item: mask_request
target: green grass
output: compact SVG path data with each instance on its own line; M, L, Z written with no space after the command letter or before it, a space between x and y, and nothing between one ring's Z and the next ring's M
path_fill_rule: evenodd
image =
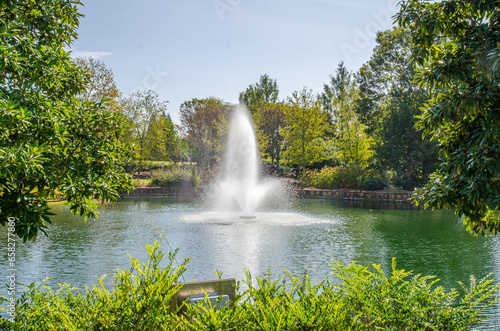
M133 179L133 186L136 187L147 187L151 185L151 180L150 178L148 179Z

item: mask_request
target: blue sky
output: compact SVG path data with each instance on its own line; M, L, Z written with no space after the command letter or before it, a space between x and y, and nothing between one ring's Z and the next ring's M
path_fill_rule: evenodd
M370 58L375 42L375 31L392 28L392 17L397 11L396 0L186 0L84 0L80 12L86 16L80 20L79 37L72 46L73 56L92 56L100 59L113 71L119 89L126 95L136 90L152 89L159 93L161 99L169 102L169 111L175 123L179 123L179 107L185 101L195 98L218 97L227 102L237 103L239 93L258 81L260 76L267 73L278 82L281 100L306 86L319 94L340 61L344 61L349 69L355 71Z

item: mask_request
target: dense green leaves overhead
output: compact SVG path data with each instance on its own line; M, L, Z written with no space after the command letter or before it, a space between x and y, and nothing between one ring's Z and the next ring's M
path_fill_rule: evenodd
M95 217L97 213L91 200L98 199L105 201L116 200L120 190L130 188L130 180L120 166L121 161L128 156L128 149L120 145L117 141L123 131L122 118L118 113L107 110L97 103L76 97L83 93L85 77L64 49L75 39L80 15L77 6L79 1L1 1L0 6L0 124L2 129L0 133L0 224L4 225L9 216L17 219L15 231L23 240L35 240L39 230L43 231L50 220L47 201L61 194L66 199L72 211L86 217Z
M417 200L432 208L455 207L458 214L464 217L469 230L479 233L497 233L500 229L499 209L500 203L500 2L493 0L481 1L444 1L433 3L417 1L403 1L398 17L399 24L411 30L413 46L412 61L418 66L417 83L435 90L440 93L424 107L419 124L427 135L439 140L441 161L438 171L433 175L429 184L418 195Z

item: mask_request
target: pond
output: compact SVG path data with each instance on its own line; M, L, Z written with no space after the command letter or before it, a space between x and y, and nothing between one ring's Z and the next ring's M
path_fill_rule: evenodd
M217 279L216 270L223 272L223 278L243 279L245 267L255 276L265 275L270 268L274 277L282 276L284 267L293 275L302 275L306 269L314 283L331 276L330 263L335 259L348 263L355 261L361 264L380 263L385 271L390 271L392 257L396 257L398 269L413 270L415 274L435 275L442 280L438 283L448 288L457 288L457 281L468 282L469 276L474 275L479 279L493 272L496 283L500 281L500 243L497 237L485 238L471 236L452 212L416 210L403 203L385 204L381 210L377 204L320 198L299 198L294 211L258 213L255 219L223 218L210 213L201 206L185 199L173 197L128 197L117 204L99 206L100 215L98 220L84 222L82 218L71 215L68 208L58 204L52 205L56 215L46 237L42 235L33 243L17 243L16 264L18 281L25 284L53 277L49 284L54 287L59 283L68 283L79 288L96 284L96 276L114 273L117 268L127 268L131 265L127 253L143 262L147 262L145 246L159 240L165 253L179 247L178 262L187 257L192 257L184 276L185 281ZM0 245L6 247L6 228L0 228ZM500 323L499 309L492 309L492 323ZM0 265L7 266L7 253L0 254ZM6 280L7 270L1 268L0 279ZM166 241L158 236L159 232L165 233ZM108 285L113 277L107 277Z

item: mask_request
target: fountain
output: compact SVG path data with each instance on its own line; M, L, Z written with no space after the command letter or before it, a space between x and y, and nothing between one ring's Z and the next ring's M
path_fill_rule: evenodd
M186 222L227 224L261 222L272 224L309 224L313 222L324 222L318 219L292 211L293 200L290 193L291 189L286 183L275 178L260 176L258 146L252 119L246 107L242 105L234 106L231 116L225 156L222 165L222 169L218 178L207 192L206 200L210 210L206 212L184 215L180 218Z
M272 187L272 183L260 180L259 175L258 149L252 121L250 115L244 106L238 105L234 109L231 117L225 157L223 165L223 171L218 182L215 185L215 209L221 211L233 211L243 213L239 218L246 219L251 219L256 217L252 214L263 200Z

